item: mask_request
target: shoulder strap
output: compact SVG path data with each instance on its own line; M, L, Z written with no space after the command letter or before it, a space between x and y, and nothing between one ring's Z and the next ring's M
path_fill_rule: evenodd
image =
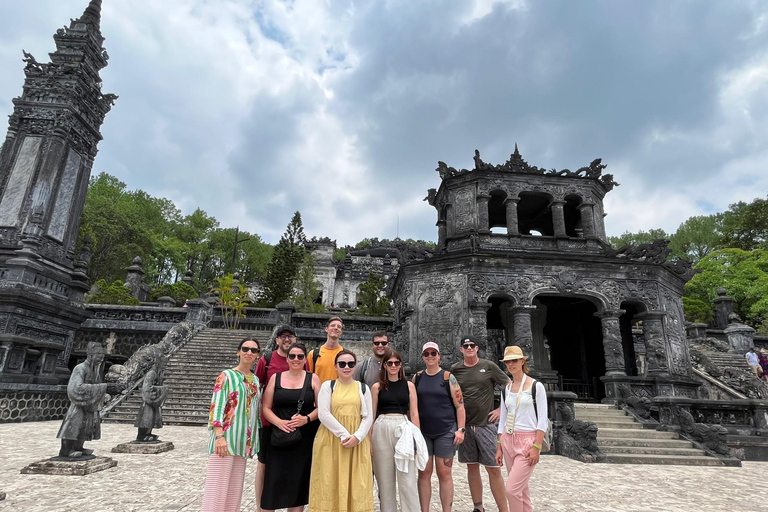
M265 354L264 358L265 360L265 379L267 379L267 376L273 352L268 352L270 353Z
M312 350L313 370L315 374L317 371L317 361L320 357L319 348Z
M360 382L365 382L366 380L367 373L371 363L372 362L370 357L364 360L361 366L362 366L360 374Z
M279 387L281 387L281 372L279 372L275 374L275 389L277 389Z
M363 395L367 394L366 393L367 385L364 383L363 382L359 382L360 388L361 390Z
M532 379L533 383L531 389L535 415L537 422L538 420L538 413L536 399L536 390L538 381L534 379Z
M450 385L450 372L446 370L443 370L443 384L449 397L451 400L451 404L453 405L452 395Z
M419 370L415 375L414 380L414 384L417 389L421 378L423 371L424 370Z
M331 393L333 393L335 388L336 382L336 380L332 380L331 382L330 380L330 385Z

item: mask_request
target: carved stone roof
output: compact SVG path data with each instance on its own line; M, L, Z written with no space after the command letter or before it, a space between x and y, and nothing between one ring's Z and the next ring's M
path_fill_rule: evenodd
M567 169L558 170L554 169L549 170L529 165L522 157L516 143L515 149L508 160L502 164L494 165L483 161L477 149L474 156L475 167L472 171L465 169L457 170L456 168L447 166L444 162L439 161L436 170L440 175L441 179L445 180L472 172L496 172L535 175L541 175L595 180L600 183L607 192L620 185L614 181L612 174L602 174L603 170L607 167L600 158L594 160L587 166L582 167L575 171Z

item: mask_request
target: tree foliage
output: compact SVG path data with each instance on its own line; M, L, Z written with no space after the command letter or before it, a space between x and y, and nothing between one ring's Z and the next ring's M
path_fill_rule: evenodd
M148 297L148 301L156 301L159 297L168 296L173 298L177 306L181 306L189 299L194 299L199 297L199 295L193 287L181 281L171 284L166 284L156 288L151 291Z
M724 247L732 247L745 250L760 249L768 249L768 199L757 198L750 203L740 202L730 205L729 209L724 216L722 228L722 242Z
M357 300L359 304L358 311L363 314L373 316L383 316L389 313L390 307L390 300L384 293L386 289L386 280L382 277L377 276L374 272L370 272L367 281L360 285L360 291L357 296Z
M225 329L237 329L241 318L245 316L244 312L244 308L251 303L247 288L238 281L235 281L233 274L228 274L217 280L217 285L212 290L218 294L219 304Z
M662 229L652 229L648 231L640 231L636 233L625 232L618 237L608 237L608 243L616 249L619 249L627 245L640 245L650 243L659 238L668 239L671 237Z
M101 279L111 282L125 277L125 269L137 255L142 258L146 272L145 283L155 287L176 282L189 270L193 272L193 278L198 289L207 289L215 283L216 278L232 271L234 259L234 271L239 273L243 282L253 282L263 277L273 249L257 235L240 230L239 240L247 240L239 244L235 252L235 228L220 228L218 221L199 208L185 217L169 199L153 197L141 190L129 191L125 183L110 175L103 173L90 179L79 235L80 243L89 233L93 240L89 277L93 281Z
M297 210L288 225L285 232L274 249L262 283L262 291L259 298L259 306L271 307L286 300L294 293L294 282L298 274L299 267L304 260L306 252L305 248L306 238L304 234L301 214Z
M705 257L694 267L702 272L695 276L685 285L685 297L690 302L694 299L711 305L719 287L724 287L734 300L734 311L742 317L748 325L759 328L768 317L768 251L758 249L750 251L733 248L716 250Z
M314 260L314 256L307 251L301 264L298 270L294 285L294 292L290 298L297 311L302 312L322 312L326 308L321 304L315 302L319 294L322 294L322 284L316 280Z
M140 301L132 295L131 289L124 285L123 281L119 280L115 280L112 284L108 284L106 280L102 279L97 281L91 293L86 295L85 302L95 304L130 305L140 305Z

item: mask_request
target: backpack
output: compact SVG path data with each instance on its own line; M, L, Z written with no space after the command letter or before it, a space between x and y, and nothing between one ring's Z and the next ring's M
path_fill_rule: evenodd
M548 417L548 424L544 439L542 442L542 447L540 451L543 453L549 452L552 445L552 422ZM536 399L536 387L537 382L535 379L531 379L533 382L531 388L532 397L535 415L537 422L539 417ZM506 392L507 386L505 385L502 389L502 400L506 402Z
M265 382L261 383L261 387L262 393L266 387L268 383L268 378L265 376L268 376L268 372L271 359L273 352L266 353L263 357L265 361L265 374L264 372L265 378Z
M312 373L316 373L316 369L317 361L320 357L319 351L319 347L318 349L314 349L309 353L311 353L312 363Z
M363 383L365 383L367 374L368 371L372 361L372 357L367 357L361 364L361 369L360 374L358 380Z

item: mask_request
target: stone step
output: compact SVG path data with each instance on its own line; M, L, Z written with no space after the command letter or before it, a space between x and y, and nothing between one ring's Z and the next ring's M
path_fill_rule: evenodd
M693 448L677 448L655 447L616 446L600 446L600 450L606 455L623 454L667 455L690 456L705 456L704 451Z
M164 414L163 421L163 425L176 425L199 426L206 426L208 423L208 417L187 416L170 416L166 417ZM133 424L135 420L135 417L123 417L110 415L109 417L103 420L103 422L112 423ZM160 435L163 431L159 431Z
M689 441L680 439L663 439L641 438L610 438L598 436L598 444L601 448L604 447L637 447L660 448L692 448L693 444Z
M589 421L598 423L603 422L619 422L634 423L635 419L622 413L620 414L580 414L582 413L576 415L576 419L584 421Z
M578 402L574 404L574 409L578 411L580 409L594 409L615 410L619 410L617 406L613 404L586 403Z
M629 430L643 430L643 426L641 424L634 422L610 421L597 421L596 424L598 428L598 432L604 429Z
M722 466L723 464L719 459L714 457L700 456L659 455L636 454L614 454L607 455L606 462L610 463L625 464L647 464L670 465L712 466Z
M599 426L598 433L598 441L602 438L624 438L635 439L639 438L646 439L678 439L679 437L676 432L664 432L646 429L642 429L600 428Z

